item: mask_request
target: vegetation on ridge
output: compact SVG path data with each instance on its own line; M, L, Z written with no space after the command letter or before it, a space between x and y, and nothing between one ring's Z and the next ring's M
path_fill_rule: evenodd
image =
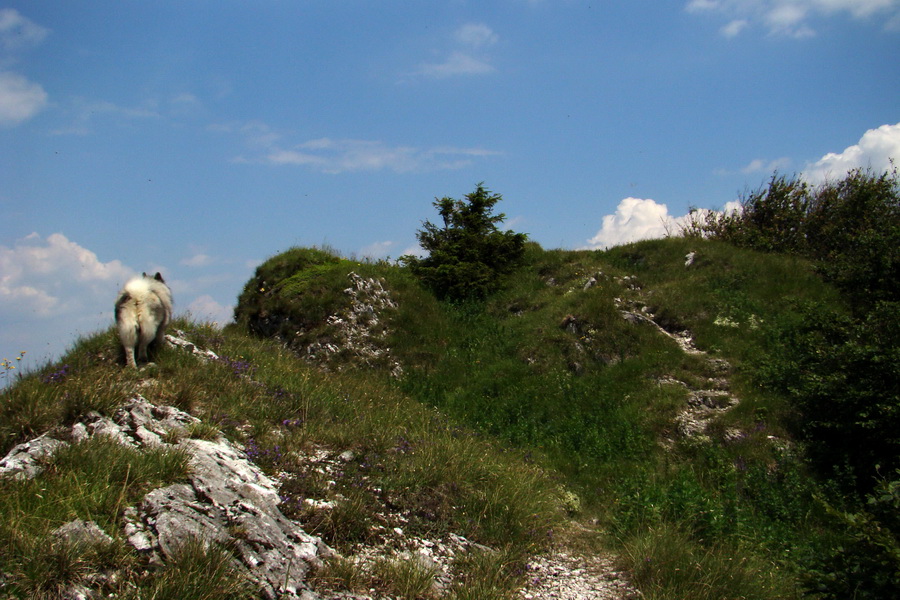
M503 198L480 185L462 201L445 197L433 203L443 222L442 227L426 221L417 235L421 248L429 254L425 257L405 256L400 259L422 283L440 299L457 301L484 297L500 288L502 278L510 273L520 264L527 238L525 234L499 230L498 226L505 220L505 214L493 214L493 208Z
M269 473L283 473L284 510L331 543L347 551L385 535L381 507L399 507L409 518L409 534L459 533L495 549L497 553L459 559L460 581L485 581L486 598L511 598L520 579L524 555L574 543L564 523L574 517L594 534L578 538L585 553L604 545L616 549L646 598L881 598L897 596L900 577L900 476L895 469L898 411L896 277L897 177L852 173L844 181L815 189L779 177L744 201L744 213L697 222L683 236L630 244L601 252L546 250L523 239L519 261L490 291L442 295L411 265L352 261L318 248L293 248L265 262L246 286L235 311L237 324L221 331L181 322L191 340L220 354L220 360L204 365L174 349L162 350L156 372L136 374L119 369L112 331L84 341L60 362L22 378L0 397L2 449L89 410L109 411L137 388L151 401L183 407L235 440ZM26 575L57 558L22 549L41 547L51 528L82 512L67 500L56 514L34 520L23 501L0 531L0 568L13 590L53 595ZM362 361L348 347L325 362L314 361L306 349L339 339L333 315L344 315L358 298L347 291L351 272L386 289L394 304L362 314L380 325L374 344L391 359ZM336 560L321 577L320 585L379 590L396 597L427 598L435 592L388 561L369 572ZM689 435L682 428L685 410L724 396L740 400ZM309 469L305 457L318 450L332 456L351 451L334 487ZM124 580L141 591L173 580L173 572L134 567ZM826 236L841 243L814 253L812 219L846 224ZM303 503L304 497L334 501L334 510L319 513ZM678 346L688 331L697 353ZM109 559L82 557L102 569ZM106 532L117 537L115 514ZM446 597L470 597L456 587ZM19 483L2 481L14 494Z

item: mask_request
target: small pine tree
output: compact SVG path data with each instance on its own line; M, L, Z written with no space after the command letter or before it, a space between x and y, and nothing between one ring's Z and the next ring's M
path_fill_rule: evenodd
M427 286L441 299L457 300L482 298L499 288L499 278L511 272L522 260L528 235L497 229L506 217L502 214L493 214L493 208L503 198L498 194L494 194L479 183L475 191L467 195L463 201L445 197L433 203L443 221L443 227L426 221L416 235L421 247L429 253L427 257L404 256L401 260Z

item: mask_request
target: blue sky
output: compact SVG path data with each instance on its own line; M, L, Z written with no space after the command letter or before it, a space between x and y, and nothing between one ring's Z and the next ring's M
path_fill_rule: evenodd
M395 1L35 1L0 3L0 358L14 358L23 349L32 365L57 357L75 338L111 324L115 293L133 273L161 271L173 287L177 312L189 311L197 318L227 322L239 291L261 261L294 245L328 245L347 255L395 258L414 249L421 221L435 218L434 197L463 197L480 182L501 195L508 226L549 248L603 247L663 233L692 207L721 209L777 172L821 181L860 166L884 170L900 152L900 0L704 0L611 2L563 0Z

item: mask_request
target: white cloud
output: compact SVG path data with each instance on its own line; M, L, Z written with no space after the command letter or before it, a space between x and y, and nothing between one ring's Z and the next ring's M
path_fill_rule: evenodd
M0 43L7 50L13 50L25 47L38 45L48 36L49 30L35 23L22 15L14 9L6 8L0 10Z
M140 105L131 107L118 105L112 102L103 100L89 101L77 97L71 110L74 114L74 119L71 126L54 130L51 134L58 135L85 135L92 132L94 122L106 118L122 121L132 121L144 119L156 119L162 117L157 102L149 100Z
M455 34L456 38L461 44L475 48L492 45L499 41L499 36L489 27L482 23L471 23L462 26Z
M605 248L641 240L663 237L670 233L675 233L674 222L665 204L660 204L651 199L642 199L629 197L622 200L617 207L615 214L603 216L602 227L595 236L588 241L588 248Z
M112 305L113 296L118 289L134 272L119 261L101 262L95 253L69 240L61 233L50 234L44 241L38 234L34 233L17 241L13 247L0 246L0 307L8 314L29 314L41 318L46 318L69 314L79 311L102 299L107 304Z
M360 249L359 254L364 258L379 259L387 257L389 255L391 248L395 247L396 243L392 241L384 241L380 242L376 242Z
M735 19L730 22L719 30L723 36L730 38L735 37L741 33L750 23L745 19Z
M779 33L801 37L798 33L803 30L802 36L812 35L812 30L802 24L807 17L811 7L802 5L802 3L791 2L789 3L780 3L767 9L763 19L773 33Z
M791 163L790 159L786 157L782 157L774 160L762 159L754 159L747 165L739 170L744 174L751 174L760 172L771 173L787 168Z
M423 75L438 79L456 76L467 75L479 75L488 74L494 72L495 68L490 64L484 60L463 52L455 51L444 61L439 63L427 63L422 65L418 72Z
M587 249L606 248L645 239L659 238L680 233L681 229L690 222L692 215L674 216L669 214L667 206L650 199L629 198L622 199L614 214L603 216L601 229L588 242ZM814 185L841 178L853 169L870 169L877 175L891 170L900 159L900 123L892 125L885 125L866 131L857 143L838 153L829 153L803 170L802 176ZM752 173L761 171L772 172L791 163L787 158L771 161L759 159L751 161L741 172ZM726 204L724 209L725 213L740 209L740 202L734 201ZM703 221L708 210L702 209L694 213L693 217Z
M799 38L811 37L817 34L809 22L815 18L831 18L845 14L857 19L868 19L880 14L883 18L878 21L886 30L892 30L893 24L900 22L900 0L690 0L685 6L686 11L694 13L718 13L730 21L719 31L727 37L733 37L752 24L757 23L765 27L770 34Z
M468 23L457 29L453 35L454 47L444 60L424 63L417 70L415 74L431 78L438 79L460 76L485 75L497 71L484 52L499 41L499 36L488 26L482 23Z
M41 85L16 72L6 70L0 72L0 127L14 126L30 119L42 110L48 104L48 95ZM5 68L14 63L13 53L24 48L38 45L47 37L49 30L34 23L14 9L0 9L0 47L4 51L0 58L0 65Z
M51 234L45 239L34 233L8 246L0 245L0 357L8 357L25 349L29 361L41 361L57 358L80 334L88 334L112 324L115 295L134 272L117 260L103 262L91 251L70 240L60 233Z
M707 10L714 10L720 8L721 3L715 0L691 0L686 6L686 10L690 12L699 12Z
M418 171L457 169L472 164L473 159L500 154L494 151L478 148L463 148L439 147L424 149L408 146L390 146L379 141L321 138L300 144L290 149L273 148L264 158L264 162L276 165L291 165L306 166L325 173L335 174L346 172L390 170L399 173Z
M47 94L41 85L30 81L23 76L12 72L0 72L0 125L7 126L19 124L31 118L43 109L47 104Z
M197 321L203 321L216 323L220 325L224 325L232 320L234 307L220 304L211 295L201 295L193 300L188 306L187 310L190 314L192 320Z
M642 240L661 238L671 235L677 235L694 219L704 220L707 213L720 211L711 211L707 209L699 209L690 214L675 217L669 214L667 206L650 199L641 199L630 197L622 200L618 205L615 213L602 217L602 227L583 249L603 249ZM740 201L727 202L723 210L726 214L740 209Z
M399 173L460 169L472 165L476 159L502 155L502 152L477 147L463 148L448 146L437 146L426 148L402 145L390 145L382 141L323 137L292 145L282 144L283 136L264 123L255 121L246 123L224 123L208 126L207 131L243 136L250 152L232 159L235 163L303 166L323 173L336 174L348 172L382 171L387 170Z
M892 168L891 159L896 163L900 162L900 123L892 125L883 125L875 129L871 129L865 132L857 144L850 146L840 153L828 153L817 161L808 165L803 171L804 177L812 183L822 183L830 179L841 179L850 171L858 168L867 169L871 168L876 174L884 173Z
M213 263L213 259L205 253L196 253L190 257L180 261L180 264L191 267L202 267L207 266Z

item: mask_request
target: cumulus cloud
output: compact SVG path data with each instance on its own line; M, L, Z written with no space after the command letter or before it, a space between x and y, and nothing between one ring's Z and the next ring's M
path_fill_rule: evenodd
M734 37L751 24L759 24L767 29L770 34L800 38L813 37L816 33L810 22L816 18L829 18L846 14L857 19L867 19L877 16L883 17L879 22L888 30L900 21L900 0L691 0L685 4L686 11L694 13L712 13L721 15L730 22L720 30L725 37Z
M116 295L126 281L138 273L118 260L103 261L92 251L69 239L61 233L53 233L45 238L35 232L9 246L0 245L0 358L10 358L26 350L25 366L32 368L47 360L55 360L82 335L89 335L112 325L114 320L113 309ZM224 324L231 320L234 307L218 302L207 292L231 276L203 277L181 280L170 278L166 272L166 279L178 298L195 298L186 304L186 309L194 319ZM197 253L189 262L205 263ZM159 266L148 271L167 271Z
M822 183L830 179L840 179L850 171L856 169L871 169L876 173L882 173L892 169L892 159L896 165L900 159L900 123L892 125L887 124L867 131L863 134L858 143L848 147L839 153L828 153L817 161L808 165L803 171L803 176L812 183Z
M105 304L110 303L109 298L134 272L117 260L101 262L95 253L68 239L61 233L54 233L43 240L36 232L14 243L12 247L0 246L0 306L6 314L28 314L40 318L49 318L76 312L102 298Z
M58 232L44 238L34 233L8 246L0 245L0 357L9 357L24 349L30 361L48 360L59 355L81 334L88 334L111 324L115 293L134 272L117 260L102 262L96 254Z
M643 199L628 197L620 202L614 214L604 216L602 220L602 227L595 236L588 241L588 248L605 248L640 240L663 237L673 230L674 223L666 205L658 203L651 199Z
M707 213L714 212L707 209L696 210L693 214L678 216L670 215L667 206L650 199L642 199L630 197L620 201L614 214L603 216L601 228L583 249L603 249L643 240L661 238L677 234L694 219L704 221ZM740 201L727 202L723 210L726 214L740 209Z

